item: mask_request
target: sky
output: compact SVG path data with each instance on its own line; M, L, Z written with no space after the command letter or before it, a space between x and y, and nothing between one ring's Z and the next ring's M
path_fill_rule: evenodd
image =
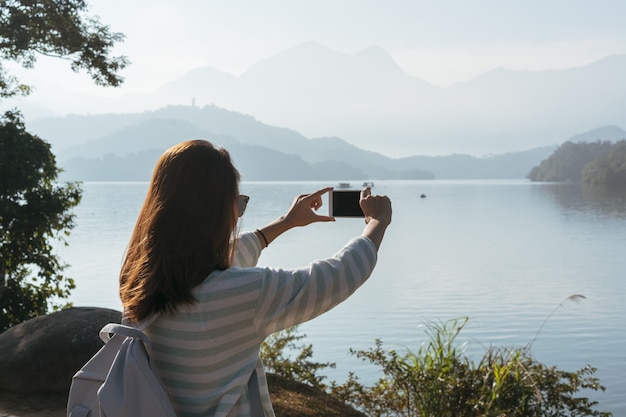
M352 54L370 46L378 46L386 50L406 72L436 85L445 86L470 79L495 68L536 71L581 66L610 55L626 53L626 25L622 22L626 12L625 0L380 0L263 0L90 0L90 14L96 15L114 31L125 33L126 39L115 48L115 55L126 55L133 64L121 73L126 80L122 87L115 89L94 86L87 75L75 75L66 62L41 58L34 70L16 72L23 82L36 84L40 79L67 85L74 89L104 96L114 96L129 92L150 92L193 69L208 66L237 75L264 59L307 41L314 41L341 52Z

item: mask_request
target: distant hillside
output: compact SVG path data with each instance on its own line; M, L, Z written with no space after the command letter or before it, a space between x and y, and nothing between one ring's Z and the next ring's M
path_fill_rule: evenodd
M530 168L535 164L554 152L555 146L547 146L529 150L489 156L480 158L475 156L458 154L447 156L416 156L399 159L397 166L406 169L411 166L418 166L425 170L432 172L437 179L524 179Z
M316 164L308 164L296 155L288 155L266 148L235 144L228 148L234 163L240 172L244 181L271 181L292 180L296 181L315 180L323 181L354 180L361 181L368 178L364 172L341 162L331 162ZM63 166L64 171L61 176L61 180L100 181L149 181L154 166L164 149L151 149L119 156L110 153L99 157L86 158L81 156L75 157L67 161Z
M160 154L169 147L183 140L202 138L227 148L245 180L319 180L416 179L434 179L431 173L412 167L405 169L394 168L389 158L359 149L339 139L325 139L310 140L291 130L263 124L248 116L209 106L202 109L190 106L171 106L154 112L124 115L70 116L58 119L46 119L33 124L36 133L53 144L53 150L59 147L58 160L64 170L63 179L73 179L86 181L148 181L154 165ZM70 147L71 142L79 144Z
M626 139L614 144L610 141L598 141L589 143L567 141L560 146L546 159L542 160L540 164L531 170L528 177L531 181L554 182L583 182L593 184L626 184Z
M308 139L294 130L267 125L250 116L212 106L171 106L150 112L77 116L43 119L29 125L29 129L51 143L60 165L65 169L65 178L94 181L99 180L147 180L160 153L167 148L183 140L200 138L209 140L230 150L245 180L339 180L414 179L524 179L530 170L553 151L555 147L544 147L523 151L483 157L458 154L446 156L409 156L402 158L390 158L378 153L361 149L340 138L332 137Z

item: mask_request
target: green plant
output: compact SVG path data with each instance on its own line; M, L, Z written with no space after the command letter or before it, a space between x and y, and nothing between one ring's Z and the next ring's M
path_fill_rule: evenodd
M578 294L574 294L567 297L553 309L550 313L544 320L538 329L533 338L528 344L525 349L530 350L532 346L537 339L539 335L543 329L545 325L556 312L560 308L564 307L564 303L568 301L578 302L582 300L587 298L583 295Z
M298 326L293 327L273 334L268 337L261 347L261 356L263 360L265 368L269 371L281 376L295 380L323 390L327 387L323 382L326 377L318 374L320 370L328 368L335 368L335 363L319 363L311 361L313 355L312 344L305 345L296 343L307 336L298 334ZM296 354L293 359L291 353Z
M361 409L372 416L456 416L458 409L472 400L472 386L475 382L470 376L472 370L470 364L455 344L456 337L467 322L467 317L443 323L430 323L427 329L430 339L428 343L420 347L417 354L409 350L403 355L394 350L384 351L381 339L377 339L375 348L364 351L350 350L351 354L381 367L384 376L372 387L362 386L352 374L346 384L333 386L333 394Z
M597 369L587 366L575 372L566 372L537 362L530 354L529 346L511 349L490 347L478 363L471 361L456 344L456 338L467 322L467 317L440 323L429 323L427 327L428 342L420 347L417 353L407 350L403 355L394 350L384 351L381 340L376 340L376 347L365 351L350 351L354 355L381 367L384 376L371 387L366 387L352 374L346 383L332 386L332 394L372 416L472 417L485 416L610 416L611 413L594 410L598 403L576 394L581 390L601 390L605 389L593 375Z

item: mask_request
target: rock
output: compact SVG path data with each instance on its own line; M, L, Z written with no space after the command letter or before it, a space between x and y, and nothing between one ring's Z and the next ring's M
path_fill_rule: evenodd
M59 394L39 394L29 395L0 392L0 417L63 417L67 416L66 412L67 400L67 395Z
M342 402L323 391L305 384L275 374L267 373L267 379L271 400L276 416L277 417L366 417L367 416Z
M121 322L121 313L115 310L92 307L79 307L64 310L47 315L34 318L8 329L0 335L0 391L21 394L43 394L52 393L67 394L73 374L84 365L103 344L99 337L99 330L109 322Z

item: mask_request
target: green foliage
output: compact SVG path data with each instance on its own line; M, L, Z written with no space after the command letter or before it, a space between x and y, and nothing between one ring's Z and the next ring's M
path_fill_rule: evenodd
M626 184L626 140L622 140L613 145L610 151L606 154L589 163L584 169L583 174L583 182L590 184Z
M598 141L590 143L575 143L568 141L563 144L549 157L541 162L540 165L533 168L527 176L532 181L562 182L566 181L579 182L582 180L583 171L586 165L600 157L609 153L612 146L610 141Z
M27 319L60 307L55 301L67 297L74 286L73 280L62 275L65 266L52 251L51 240L56 239L62 242L74 225L71 211L80 201L81 191L77 183L55 184L59 173L48 143L26 132L20 113L8 112L0 120L0 312L0 331ZM116 73L128 65L126 57L111 57L110 53L115 43L124 39L122 34L112 32L95 17L87 16L87 4L82 0L0 0L0 100L17 95L28 95L30 87L20 84L18 79L8 73L3 65L4 61L13 61L28 69L33 67L39 54L69 60L72 71L86 70L97 84L105 86L118 86L124 80Z
M317 363L310 360L313 354L312 348L312 344L306 345L298 344L298 342L306 337L306 335L299 335L297 326L273 334L261 345L261 355L266 369L278 375L298 381L320 389L325 389L325 385L323 382L326 377L318 375L319 371L323 369L336 367L334 363ZM291 353L297 353L294 359L291 357Z
M567 142L562 145L548 158L544 160L530 171L528 178L533 181L566 182L582 182L590 184L626 184L626 139L613 144L607 141L600 141L589 143L582 142L578 143Z
M50 303L56 299L66 298L74 287L73 280L62 275L64 266L53 252L52 238L65 243L65 238L74 225L74 216L70 210L80 202L81 191L77 183L57 184L56 179L59 172L49 144L27 132L19 114L8 112L0 119L0 313L0 332L11 326L61 306Z
M42 0L38 1L20 0L2 0L0 4L0 61L14 61L26 68L32 68L36 62L37 54L68 59L73 71L86 70L98 85L118 86L124 80L116 73L128 65L126 57L111 57L110 53L115 43L124 39L121 33L113 33L95 17L86 16L87 4L82 0ZM8 74L0 62L0 99L22 94L28 94L30 88L20 84L16 78Z
M471 362L456 345L456 338L468 320L464 318L441 323L431 323L428 327L429 342L421 347L416 354L408 350L402 355L394 350L385 351L380 340L376 341L375 348L364 351L351 351L354 355L381 367L384 375L373 387L365 387L353 374L343 385L333 385L332 394L372 416L472 417L490 416L610 416L610 413L593 410L597 403L574 395L581 390L605 390L596 377L592 377L597 369L587 366L575 372L566 372L542 364L533 359L527 348L517 349L489 348L479 363Z

